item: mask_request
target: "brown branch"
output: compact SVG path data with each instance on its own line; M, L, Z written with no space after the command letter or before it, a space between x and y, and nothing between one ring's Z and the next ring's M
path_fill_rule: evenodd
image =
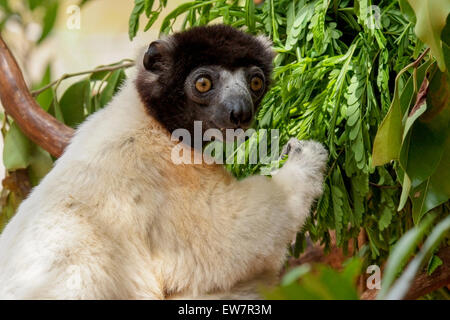
M54 156L59 157L63 152L73 135L74 130L60 122L42 109L33 98L26 84L21 71L15 59L0 35L0 99L7 114L11 115L27 137Z

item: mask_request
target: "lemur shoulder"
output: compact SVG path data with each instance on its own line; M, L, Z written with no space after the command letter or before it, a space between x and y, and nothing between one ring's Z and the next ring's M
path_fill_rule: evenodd
M143 53L133 74L108 106L92 115L78 129L70 144L50 172L20 206L18 211L0 236L0 299L144 299L213 298L258 298L259 286L275 284L286 253L286 245L304 223L313 202L322 192L323 173L327 158L326 150L317 142L292 139L288 142L288 160L274 177L254 176L238 181L220 165L194 164L173 164L170 152L177 143L170 138L174 129L181 128L193 132L193 121L202 121L204 129L247 128L270 84L273 52L268 41L222 25L195 28L154 42Z

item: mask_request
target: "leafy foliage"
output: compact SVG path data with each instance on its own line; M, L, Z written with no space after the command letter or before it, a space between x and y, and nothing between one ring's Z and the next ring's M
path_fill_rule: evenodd
M406 69L424 49L424 44L414 34L414 24L417 19L416 30L429 28L424 20L423 8L417 8L415 1L373 1L367 0L349 1L297 0L265 1L261 6L255 6L252 1L194 1L183 3L164 18L160 30L162 34L172 32L178 18L182 20L181 29L209 23L223 22L255 34L265 34L271 37L278 55L275 60L274 85L265 98L257 118L256 128L279 128L283 145L291 135L301 139L314 139L324 142L330 151L329 171L326 180L325 191L305 229L313 240L321 241L328 247L330 243L330 230L335 230L338 245L346 248L348 241L357 237L362 226L368 235L371 259L384 258L392 246L411 225L418 223L425 213L440 205L438 212L443 215L449 214L445 182L450 180L441 174L450 171L442 161L431 165L426 161L420 161L428 171L412 184L410 191L405 180L418 175L418 168L413 168L416 158L412 153L422 154L432 149L444 160L441 138L431 146L432 138L423 135L421 140L411 139L411 133L403 136L405 117L413 107L417 92L429 67L437 65L429 56ZM265 169L264 165L233 164L227 168L240 178ZM439 87L434 77L444 77L440 70L438 75L426 76L435 86L427 97L427 105L435 92L448 92L448 88ZM431 32L439 35L442 27L442 11L436 27ZM418 122L411 118L407 121L411 131L416 132ZM393 159L398 159L398 163L375 167ZM441 118L442 110L434 113L444 124L446 118ZM242 148L248 147L256 137L251 137ZM438 0L429 2L430 6L438 5ZM400 154L403 146L411 147ZM164 7L166 3L161 1L158 8ZM431 46L429 39L422 39ZM442 98L441 104L449 101ZM382 14L375 14L378 8ZM419 192L422 197L414 197Z
M346 262L346 265L342 271L337 271L330 267L321 265L315 267L312 271L310 265L306 264L302 265L291 270L284 276L280 286L270 291L265 292L266 298L274 300L308 300L312 299L317 300L358 300L358 294L355 288L356 279L361 274L361 259L354 258Z
M31 23L35 23L41 26L41 32L39 36L36 40L36 45L40 45L51 33L54 28L60 8L60 1L56 0L25 0L21 1L7 0L0 0L0 30L2 30L8 20L15 20L26 30ZM79 0L77 5L82 6L90 0Z
M104 107L118 90L126 78L124 69L132 64L118 63L99 67L93 70L73 75L66 75L62 78L66 77L85 75L85 77L69 86L59 99L57 92L61 79L56 82L55 86L51 86L49 74L52 70L48 67L42 78L37 87L44 86L45 90L40 91L36 99L42 108L70 127L76 128L86 117ZM32 186L36 186L39 182L50 170L53 164L52 157L26 137L12 119L4 116L2 131L4 138L3 160L7 173L7 178L17 170L26 170L27 174L21 176L22 180L10 186L6 185L3 191L2 204L4 212L14 212L18 206L17 195L11 196L17 187L17 183L28 183ZM2 216L3 223L0 223L0 230L12 215Z
M448 234L450 227L450 216L448 216L438 224L434 228L419 252L409 264L404 272L391 288L391 285L395 277L399 272L406 260L411 254L412 246L420 240L428 229L430 224L434 216L429 216L420 225L408 231L396 245L389 259L384 275L382 286L378 296L379 299L387 299L398 300L403 298L406 294L416 274L424 263L432 254L435 249ZM431 262L431 266L428 267L430 273L439 266L440 259L435 255L435 262Z
M52 69L50 63L46 68L41 80L31 85L32 90L36 90L36 100L43 109L55 116L61 121L74 128L80 124L86 117L105 106L111 99L125 79L124 68L131 66L130 61L122 61L115 64L100 67L90 71L64 76L56 82L51 82ZM1 113L2 118L1 129L4 139L3 162L7 171L0 197L1 212L0 217L0 231L13 214L24 197L25 198L31 187L36 186L52 167L54 159L45 151L39 147L26 137L12 119ZM14 6L14 10L8 1L0 1L0 8L4 14L1 17L0 28L10 19L16 19L23 23L22 28L27 28L26 22L31 20L22 17L33 17L33 21L42 24L42 33L32 48L41 44L52 31L59 8L59 1L27 0L24 7ZM83 79L74 83L62 94L57 91L61 81L69 77L86 75ZM85 4L88 0L80 1L80 5ZM46 90L37 90L44 87Z
M443 51L441 43L441 34L446 24L447 18L450 12L450 2L446 0L430 0L426 1L416 0L407 0L415 13L416 19L415 31L418 37L431 48L432 53L436 59L441 70L444 71L446 68Z

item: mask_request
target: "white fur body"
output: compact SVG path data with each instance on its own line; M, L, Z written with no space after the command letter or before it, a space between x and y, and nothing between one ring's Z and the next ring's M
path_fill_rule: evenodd
M0 236L0 299L144 299L189 298L257 298L259 286L274 284L284 259L286 244L294 237L308 215L312 202L322 193L322 172L328 155L319 143L291 141L292 148L289 159L274 177L254 176L238 182L220 165L174 165L169 157L174 144L165 130L147 114L131 78L109 105L92 116L81 125L71 143L50 172L21 205L17 213Z

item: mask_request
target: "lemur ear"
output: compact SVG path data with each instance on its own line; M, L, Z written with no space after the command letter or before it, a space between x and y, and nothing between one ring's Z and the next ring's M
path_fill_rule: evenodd
M164 67L164 56L168 54L169 50L169 46L167 42L163 40L158 40L151 43L147 51L144 56L143 63L146 70L157 73L163 71Z

